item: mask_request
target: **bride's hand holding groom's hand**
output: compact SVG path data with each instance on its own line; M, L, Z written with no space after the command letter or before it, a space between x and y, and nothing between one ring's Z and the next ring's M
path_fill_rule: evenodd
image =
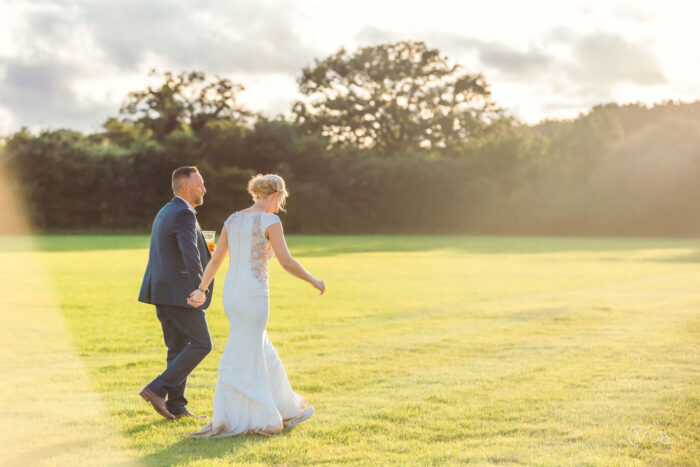
M205 293L198 289L196 289L188 296L187 302L190 306L197 307L201 306L206 301L206 297Z

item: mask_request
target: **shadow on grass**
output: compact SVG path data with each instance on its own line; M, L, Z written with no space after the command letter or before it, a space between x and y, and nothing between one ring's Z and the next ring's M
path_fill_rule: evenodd
M254 450L256 445L268 442L270 438L260 435L251 435L242 435L230 437L198 439L184 438L159 451L139 459L143 465L155 465L164 466L183 465L201 462L207 460L220 460L242 449L252 447ZM291 432L294 428L289 428L284 430L281 436Z
M664 258L653 260L652 261L664 262L679 263L700 263L700 250L697 250L691 253L681 255L669 256L668 258Z
M171 420L160 419L156 422L150 422L131 426L131 427L123 431L128 437L132 437L137 436L144 432L151 430L155 426L168 426L173 423Z

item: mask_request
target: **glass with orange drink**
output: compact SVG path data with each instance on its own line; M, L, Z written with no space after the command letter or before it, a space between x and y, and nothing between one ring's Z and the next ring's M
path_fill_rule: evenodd
M213 254L215 247L215 241L216 231L202 231L204 237L208 248L209 248L211 254L212 252Z

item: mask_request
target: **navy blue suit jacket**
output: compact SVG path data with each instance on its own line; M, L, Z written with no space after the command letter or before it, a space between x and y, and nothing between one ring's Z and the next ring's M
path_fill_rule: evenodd
M200 285L204 269L211 258L211 256L194 214L184 200L175 197L159 211L153 223L150 241L149 258L138 298L140 302L159 305L167 305L192 308L187 302L188 295ZM196 309L205 310L210 304L214 284L212 280L204 305Z

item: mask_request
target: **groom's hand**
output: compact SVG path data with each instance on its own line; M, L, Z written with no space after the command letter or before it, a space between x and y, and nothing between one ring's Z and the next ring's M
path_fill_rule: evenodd
M197 307L201 306L206 300L206 295L201 290L197 289L188 296L187 302L190 306Z

